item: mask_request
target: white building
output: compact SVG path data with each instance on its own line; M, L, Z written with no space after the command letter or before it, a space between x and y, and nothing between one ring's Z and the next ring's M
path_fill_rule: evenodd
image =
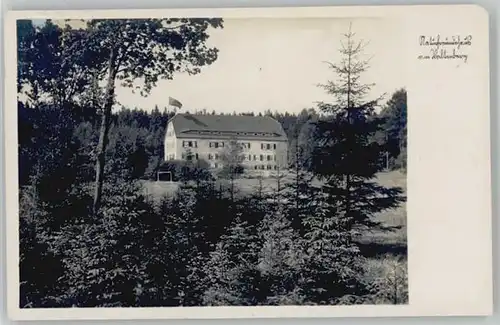
M282 170L287 168L287 162L288 142L287 137L280 123L271 117L263 116L204 115L184 114L177 114L168 122L165 138L165 160L191 160L202 159L208 162L212 168L221 168L223 164L221 157L226 149L226 153L230 142L236 140L242 147L241 155L242 163L246 171L267 171Z

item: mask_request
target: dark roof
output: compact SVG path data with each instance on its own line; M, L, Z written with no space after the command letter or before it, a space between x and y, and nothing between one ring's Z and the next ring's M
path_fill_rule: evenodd
M281 124L273 118L266 116L245 116L223 115L199 115L187 114L177 114L170 120L173 124L176 135L179 138L195 137L200 138L230 138L234 136L245 139L264 140L286 141L287 138Z

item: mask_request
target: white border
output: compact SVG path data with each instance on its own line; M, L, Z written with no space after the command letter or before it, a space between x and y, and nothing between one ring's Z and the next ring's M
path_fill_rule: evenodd
M17 320L95 319L158 319L259 318L412 316L465 315L488 315L492 313L492 264L489 105L489 53L488 14L481 7L470 5L444 5L440 6L369 6L347 7L259 8L57 11L8 11L5 21L5 104L6 210L8 310L10 318ZM408 158L408 233L410 304L402 306L263 307L210 307L19 309L18 240L18 167L17 163L16 44L15 20L22 18L121 18L126 17L145 18L166 16L242 18L257 17L280 18L319 17L343 18L376 17L400 19L406 37L401 46L401 53L405 58L406 65L409 113L408 118L409 139ZM417 36L428 33L472 34L474 45L469 49L469 63L458 68L446 61L423 62L416 59L419 50Z

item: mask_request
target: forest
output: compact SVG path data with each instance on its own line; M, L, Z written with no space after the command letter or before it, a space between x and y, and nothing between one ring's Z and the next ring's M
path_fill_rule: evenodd
M160 79L173 79L179 73L197 74L217 60L218 50L205 45L210 29L223 27L222 18L193 19L91 20L81 29L56 24L49 20L42 26L34 26L30 20L18 21L18 106L20 274L20 308L82 307L215 306L379 304L403 304L408 302L406 253L382 276L371 275L359 236L362 231L392 232L394 228L374 218L379 213L397 208L407 200L402 187L382 185L374 181L377 174L391 170L406 173L406 89L397 89L382 103L382 96L374 100L366 100L370 85L360 84L358 76L368 68L367 62L355 60L360 49L350 31L341 50L343 57L353 59L330 64L334 81L328 81L323 87L333 101L306 108L297 114L282 112L244 113L270 115L281 123L289 139L289 164L291 177L271 193L257 192L244 196L233 196L230 188L216 186L213 179L191 182L185 180L198 179L196 167L183 166L186 177L175 195L153 200L142 189L143 182L155 180L157 171L164 166L163 143L167 122L175 113L164 107L136 108L115 102L114 91L118 84L133 88L137 79L142 81L141 91L145 97ZM192 108L192 113L218 114L216 107L212 113Z

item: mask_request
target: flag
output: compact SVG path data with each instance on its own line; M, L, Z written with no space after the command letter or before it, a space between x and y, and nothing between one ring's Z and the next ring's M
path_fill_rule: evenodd
M179 101L171 97L169 97L169 106L172 106L180 108L182 107L182 103Z

